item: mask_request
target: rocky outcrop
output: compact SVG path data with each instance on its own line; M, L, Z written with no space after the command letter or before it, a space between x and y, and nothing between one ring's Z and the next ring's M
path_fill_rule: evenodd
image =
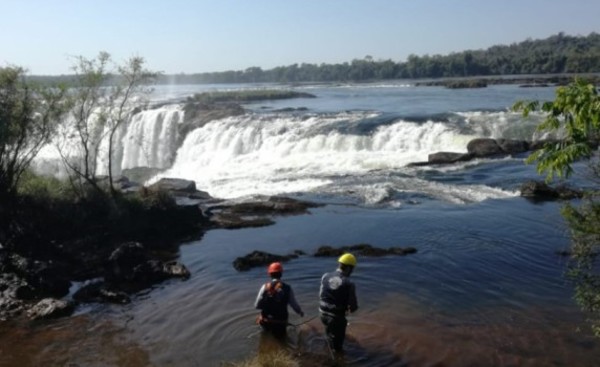
M134 285L141 288L145 288L153 284L174 277L186 279L191 275L184 265L177 262L163 262L157 259L152 258L141 243L133 242L129 242L121 245L110 255L106 269L105 278L106 282L116 288L122 287L125 284Z
M552 187L541 181L530 180L522 184L520 188L521 196L524 197L535 200L569 200L583 197L583 192L563 185L562 186Z
M148 189L153 190L164 191L168 192L177 197L181 197L182 196L190 198L207 200L213 198L207 192L198 190L196 189L196 185L194 181L182 179L172 178L161 178L160 180L153 184L148 187Z
M236 258L233 262L233 266L236 270L241 271L245 271L249 270L254 267L266 266L273 262L286 262L290 260L298 257L304 254L302 251L297 250L293 253L288 255L278 255L265 252L261 251L255 251L242 257Z
M437 153L433 153L428 156L428 164L442 164L458 162L471 160L473 157L473 155L469 153L465 154L464 153L444 152L439 152Z
M477 138L470 141L467 145L467 153L445 152L441 152L433 153L428 156L428 161L422 162L413 162L407 166L423 166L445 164L449 164L471 160L477 158L485 158L520 154L533 149L537 149L547 142L543 141L533 143L524 140L504 139Z
M267 226L275 223L270 217L277 215L295 215L308 213L308 209L321 206L320 204L284 197L273 196L262 199L243 202L221 203L207 207L205 211L210 217L211 222L219 228L232 229Z
M398 247L382 248L374 247L369 244L355 244L357 245L345 246L337 248L329 246L320 246L314 254L315 257L335 257L340 256L345 253L351 253L357 256L369 256L374 257L392 255L405 255L417 253L417 249L413 247L404 247L406 248Z
M74 295L74 299L80 302L106 302L122 304L130 302L129 294L149 287L155 284L171 278L189 279L190 271L182 264L176 261L164 262L151 256L149 252L142 244L135 242L129 242L121 245L113 251L108 259L104 276L104 280L87 285L78 290Z
M46 298L41 300L27 311L28 317L33 320L42 319L56 318L70 315L74 309L74 304L68 301L51 298Z

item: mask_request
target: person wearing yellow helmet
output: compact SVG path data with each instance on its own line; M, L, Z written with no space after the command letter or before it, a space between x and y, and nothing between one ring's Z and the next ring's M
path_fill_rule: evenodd
M347 323L346 314L355 312L358 308L357 300L354 283L349 278L357 263L355 256L350 253L345 253L338 258L338 267L336 271L324 274L321 279L321 283L319 295L320 298L319 309L321 320L325 327L326 331L327 340L329 347L339 355L343 352L343 346Z

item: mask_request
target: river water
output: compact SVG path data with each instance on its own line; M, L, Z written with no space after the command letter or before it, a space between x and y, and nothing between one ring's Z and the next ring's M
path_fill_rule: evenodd
M438 151L466 152L466 143L474 137L535 139L534 125L539 119L525 120L506 109L519 99L553 99L554 89L499 86L473 90L450 90L434 87L414 87L406 83L296 86L297 90L313 93L317 98L267 102L245 106L252 112L242 116L215 121L190 133L179 146L173 135L183 116L177 100L199 90L253 88L264 86L192 86L158 87L153 99L172 103L138 117L122 135L123 152L121 169L143 164L165 169L161 176L188 178L215 196L234 199L264 194L283 194L326 204L303 215L277 218L274 226L235 230L212 230L180 247L179 258L193 273L188 281L168 281L136 296L128 306L81 305L73 317L33 324L5 323L0 325L0 366L214 366L255 356L261 343L252 306L258 290L267 277L263 268L237 273L231 261L256 249L284 255L300 249L307 254L285 264L284 280L291 284L306 315L304 319L292 314L290 322L303 325L288 328L289 349L309 364L327 360L328 354L317 312L320 275L335 268L335 259L309 256L319 247L368 243L378 247L413 246L419 251L414 255L369 258L359 257L354 275L360 309L349 318L346 363L351 366L597 366L600 359L600 347L591 334L585 317L573 300L574 288L565 278L566 259L554 253L569 246L568 231L560 215L560 202L535 203L519 197L519 183L536 177L535 167L523 165L523 157L478 160L449 167L407 168L406 163L427 160L427 154ZM52 165L50 152L38 165Z

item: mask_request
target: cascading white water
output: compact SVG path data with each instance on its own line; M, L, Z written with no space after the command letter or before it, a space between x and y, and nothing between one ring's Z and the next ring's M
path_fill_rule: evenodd
M123 124L116 132L113 142L113 175L119 175L123 169L138 167L146 167L164 169L170 167L174 159L177 148L178 130L178 125L184 121L184 112L180 105L175 104L139 112L133 115L130 121ZM61 155L74 162L78 162L82 159L83 153L79 138L70 121L68 119L62 126L61 130L56 139L42 150L33 165L35 170L44 174L64 174L64 170ZM95 172L99 175L108 174L108 128L99 128L92 114L91 125L92 134L89 145L92 149L91 159L96 167ZM93 153L98 145L97 154Z
M401 120L380 125L365 132L354 132L346 127L369 118L375 118L377 114L365 112L344 112L346 113L303 116L279 114L251 114L214 121L190 133L186 138L171 169L163 173L159 177L179 177L196 181L199 188L219 197L230 198L256 194L272 194L307 191L329 184L334 178L346 175L359 176L382 170L401 170L410 162L427 160L428 154L439 151L465 152L468 141L477 136L461 134L458 128L449 123L430 121L419 123Z
M137 113L115 133L113 151L113 174L118 176L124 168L147 167L167 170L150 181L163 177L173 177L194 180L199 188L217 197L232 198L260 194L268 195L298 192L318 191L336 196L341 192L361 192L363 202L384 200L400 191L411 191L413 186L428 194L445 191L440 197L449 201L483 200L488 197L500 197L506 193L484 188L471 188L472 195L465 197L452 187L444 188L437 184L433 186L426 180L390 180L385 176L408 171L405 167L408 163L427 160L429 153L442 151L466 152L467 142L476 137L504 137L511 128L515 131L514 116L506 112L456 114L464 119L460 122L436 121L432 118L424 122L407 121L403 119L385 120L379 113L360 111L316 114L252 113L213 121L189 133L180 147L179 127L184 121L184 113L181 105L173 104ZM61 142L55 142L43 150L34 165L39 172L56 174L63 164L55 146L61 143L64 155L73 158L82 157L76 134L61 134ZM100 143L96 161L98 175L107 174L108 161L106 131L96 129L95 137ZM515 134L532 134L521 123ZM382 179L364 183L376 172Z
M121 141L122 151L122 156L120 160L122 169L134 168L137 167L168 168L172 163L176 152L177 144L178 125L183 122L183 118L184 114L178 105L174 105L152 110L143 111L133 116Z

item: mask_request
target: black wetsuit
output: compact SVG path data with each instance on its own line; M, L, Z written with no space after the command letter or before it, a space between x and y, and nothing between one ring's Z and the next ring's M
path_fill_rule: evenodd
M333 272L324 274L321 280L319 308L321 319L326 328L326 332L329 345L337 352L342 352L347 322L345 315L347 311L353 312L358 309L355 287L348 277L344 275L340 269Z

